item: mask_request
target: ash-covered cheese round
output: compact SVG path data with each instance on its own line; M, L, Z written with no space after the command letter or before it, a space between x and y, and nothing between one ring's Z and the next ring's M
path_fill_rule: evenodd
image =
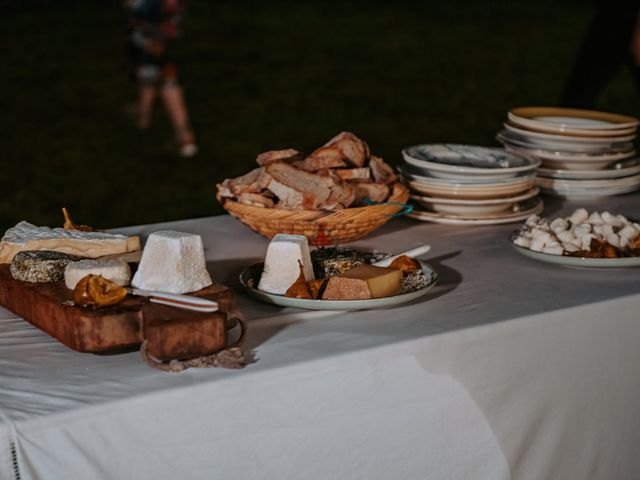
M34 283L49 283L61 281L64 277L65 268L71 262L80 260L80 257L59 252L42 250L44 251L23 251L16 254L13 259L10 266L10 273L14 279Z
M64 270L64 276L65 284L68 288L73 290L81 279L90 274L99 275L121 286L125 286L129 284L131 279L131 271L128 264L121 260L114 260L87 259L69 263Z

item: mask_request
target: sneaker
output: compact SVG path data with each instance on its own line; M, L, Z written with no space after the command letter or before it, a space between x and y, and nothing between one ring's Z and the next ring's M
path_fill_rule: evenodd
M185 157L192 157L198 153L198 149L195 141L195 137L190 129L186 128L188 129L183 129L178 133L179 151L180 156Z
M194 143L185 143L180 146L179 152L180 156L186 158L195 156L198 152L198 148L196 144Z

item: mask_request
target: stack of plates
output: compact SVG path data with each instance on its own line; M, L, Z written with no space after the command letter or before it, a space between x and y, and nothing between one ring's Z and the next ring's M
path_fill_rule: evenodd
M535 185L535 170L540 164L540 160L495 148L450 144L426 144L407 148L401 151L405 162L398 167L403 181L411 190L413 203L420 206L409 215L416 219L447 224L496 224L520 221L542 211L543 203L538 196L539 190Z
M585 110L545 107L524 107L511 110L502 130L497 137L509 150L541 160L542 166L538 171L537 184L544 193L574 198L611 196L638 190L640 186L640 162L635 157L634 142L639 122L637 118L609 113Z

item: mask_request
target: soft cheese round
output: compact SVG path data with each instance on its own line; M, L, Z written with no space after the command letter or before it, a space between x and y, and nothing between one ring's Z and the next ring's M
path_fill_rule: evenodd
M34 283L48 283L61 281L64 277L65 267L71 262L79 260L79 257L55 251L41 251L23 251L16 254L13 259L10 266L10 273L14 279Z
M127 263L120 260L87 259L69 263L64 270L64 275L65 285L70 289L74 289L80 280L90 274L101 276L116 283L121 286L125 286L129 284L131 279L131 272Z

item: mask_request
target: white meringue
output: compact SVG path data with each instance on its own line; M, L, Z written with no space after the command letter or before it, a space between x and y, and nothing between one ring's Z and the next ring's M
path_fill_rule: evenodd
M624 238L628 240L631 240L638 236L639 231L632 225L626 225L625 227L618 231L618 235L622 238Z
M589 215L586 209L582 208L574 211L572 215L569 217L569 221L573 224L580 224L585 222L589 217Z

